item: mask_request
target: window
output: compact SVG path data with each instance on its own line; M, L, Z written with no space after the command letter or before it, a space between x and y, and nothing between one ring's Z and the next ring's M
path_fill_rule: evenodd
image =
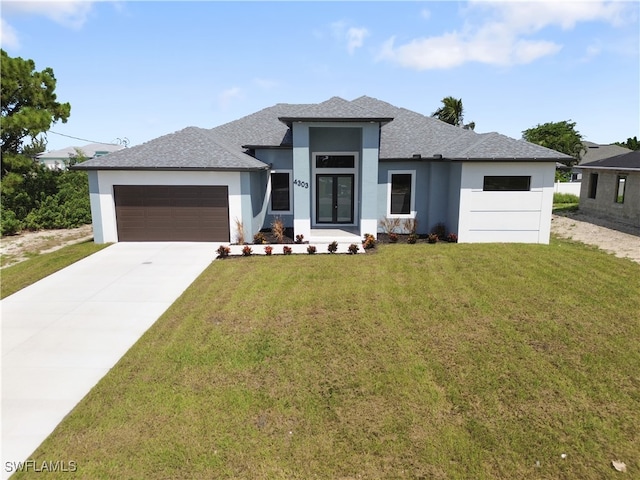
M484 176L483 191L530 191L531 176Z
M589 192L588 197L592 199L596 198L598 179L598 174L596 173L591 173L589 177Z
M320 154L315 156L316 162L316 168L348 168L350 169L355 168L355 155L329 154Z
M389 196L388 213L389 215L410 217L415 208L415 171L391 171L389 174Z
M616 181L616 193L615 202L620 204L624 203L625 190L627 175L618 175Z
M291 171L271 171L271 197L270 208L271 212L288 213L292 211L291 204Z

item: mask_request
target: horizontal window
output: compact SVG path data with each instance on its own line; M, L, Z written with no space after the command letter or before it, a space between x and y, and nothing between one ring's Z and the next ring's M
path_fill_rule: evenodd
M355 168L355 155L316 155L316 168Z
M530 191L531 176L484 176L483 191Z

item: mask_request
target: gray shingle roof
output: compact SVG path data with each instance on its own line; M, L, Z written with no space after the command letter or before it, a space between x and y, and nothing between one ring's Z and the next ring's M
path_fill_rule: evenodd
M587 163L581 164L576 168L601 168L623 170L640 170L640 150L638 151L632 151L624 154L606 158Z
M592 142L584 141L583 144L586 150L583 153L580 160L580 164L584 164L603 159L631 152L632 150L626 148L618 145L605 145L597 144Z
M555 151L521 140L517 140L494 132L481 134L450 125L434 118L369 97L363 96L350 102L336 96L319 104L277 104L236 120L211 129L203 129L192 127L152 140L141 145L112 153L106 157L93 159L76 166L81 169L198 169L221 170L251 170L268 168L268 166L246 153L248 147L291 147L291 130L286 123L296 119L319 120L348 120L375 121L381 123L380 160L409 159L418 154L425 158L441 155L447 159L499 160L534 159L562 161L571 158Z
M255 170L269 168L266 164L244 153L234 145L215 135L209 130L193 127L188 127L180 131L157 138L146 143L90 160L77 165L77 169L138 169L223 170Z

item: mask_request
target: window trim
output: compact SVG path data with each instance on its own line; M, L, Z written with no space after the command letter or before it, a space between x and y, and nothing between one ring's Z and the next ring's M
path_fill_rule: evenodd
M416 218L415 204L416 184L416 170L389 170L387 173L387 197L386 216L389 218ZM403 174L411 174L411 187L410 210L409 214L392 214L391 211L392 187L392 179L393 175L400 175Z
M293 214L293 169L273 169L269 171L268 186L268 213L274 215L289 215ZM289 210L272 210L272 174L284 174L286 173L289 177Z
M627 182L628 176L624 174L617 174L616 177L615 190L614 203L620 205L624 204ZM620 191L620 183L623 179L622 190L622 196L619 195Z

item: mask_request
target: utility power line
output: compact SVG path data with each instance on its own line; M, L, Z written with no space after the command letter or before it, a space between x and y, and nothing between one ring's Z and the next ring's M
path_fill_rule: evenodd
M103 142L92 140L82 138L69 135L63 134L49 130L45 133L52 133L56 135L83 141L91 143L95 143L109 145L124 145L128 147L129 141L126 137L122 139L118 138L118 142Z

